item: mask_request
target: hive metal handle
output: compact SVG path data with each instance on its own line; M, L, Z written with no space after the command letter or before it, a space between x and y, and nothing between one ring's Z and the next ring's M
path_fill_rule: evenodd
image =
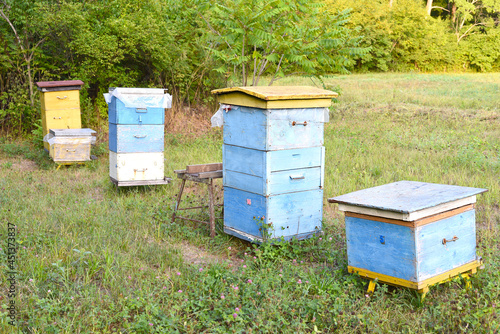
M76 152L76 149L66 149L67 152Z
M147 135L134 135L135 138L143 138L147 137Z
M57 96L58 99L62 100L67 98L67 96L62 96L64 97Z
M62 117L53 117L53 119L62 119Z
M136 108L136 113L147 113L147 108Z
M305 125L307 125L307 121L302 122L298 122L294 121L292 122L292 126L299 125L307 126Z
M141 170L137 169L134 169L134 172L143 172L147 171L147 168L145 168Z
M305 176L303 175L290 175L290 179L292 180L296 180L305 179Z
M445 237L442 241L442 244L445 245L446 245L447 242L454 242L459 239L458 237L454 236L453 238L448 240Z

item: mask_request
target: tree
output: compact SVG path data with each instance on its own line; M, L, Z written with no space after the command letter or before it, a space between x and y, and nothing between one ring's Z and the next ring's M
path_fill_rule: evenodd
M316 1L271 0L232 0L223 2L215 1L211 3L213 7L209 17L203 16L212 33L212 42L209 48L219 62L216 72L223 74L232 82L245 86L249 84L248 80L251 76L251 85L258 85L262 75L271 75L269 85L286 76L304 74L318 77L325 73L348 72L347 67L351 65L355 56L365 54L368 50L358 46L360 38L352 38L350 29L346 27L350 11L343 11L335 15L323 9L323 3Z
M0 0L0 17L5 20L12 31L14 35L16 44L19 47L21 55L24 61L24 66L26 66L26 81L29 87L29 96L31 107L34 107L34 96L33 85L32 64L34 57L35 53L40 45L46 39L44 38L40 39L35 43L31 37L32 36L21 36L18 32L18 30L12 22L9 17L9 12L11 8L7 0ZM24 76L24 71L20 70L20 71ZM7 60L12 63L11 59ZM29 30L26 28L25 32Z
M481 29L487 28L491 28L499 24L498 16L500 13L500 0L453 0L453 5L455 9L452 19L452 23L458 44L464 38L470 35L481 31Z

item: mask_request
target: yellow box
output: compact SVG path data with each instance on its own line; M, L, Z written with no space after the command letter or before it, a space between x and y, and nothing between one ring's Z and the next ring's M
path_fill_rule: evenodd
M50 129L76 129L81 128L81 118L79 94L83 82L79 80L72 80L70 81L57 81L37 82L38 89L40 92L43 136L45 137L48 134ZM48 143L44 141L44 147L48 152L50 148Z
M53 138L53 141L50 145L50 149L49 153L54 162L60 163L81 162L90 160L91 137L62 137L60 138Z

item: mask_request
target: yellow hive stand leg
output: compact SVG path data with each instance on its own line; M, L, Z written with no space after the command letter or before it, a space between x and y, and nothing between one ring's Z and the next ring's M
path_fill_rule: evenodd
M462 274L463 280L464 278L465 286L466 290L469 291L472 287L471 283L470 276L469 274Z
M420 302L423 302L425 298L429 291L429 290L428 286L423 288L419 290L418 291L418 292L420 296Z
M368 285L367 292L367 293L371 295L372 294L374 293L375 289L375 282L374 280L370 280Z

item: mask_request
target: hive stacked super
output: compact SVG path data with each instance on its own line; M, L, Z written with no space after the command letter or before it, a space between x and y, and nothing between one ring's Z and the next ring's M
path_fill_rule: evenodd
M324 123L328 117L328 107L336 93L310 87L242 87L222 89L214 91L222 105L224 121L223 140L224 226L224 232L251 241L260 242L267 238L302 239L321 231L322 225L323 187L325 153L323 145L323 135Z
M51 158L56 162L62 164L68 164L90 160L90 144L95 142L95 131L90 129L81 129L81 117L79 93L83 82L79 80L69 80L67 81L51 81L37 82L37 87L40 92L42 121L42 126L45 150L49 152Z
M109 110L109 149L110 177L113 183L119 186L125 186L155 184L166 184L169 180L164 177L164 131L165 109L171 107L171 96L166 93L164 89L134 88L110 88L110 93L105 95Z

